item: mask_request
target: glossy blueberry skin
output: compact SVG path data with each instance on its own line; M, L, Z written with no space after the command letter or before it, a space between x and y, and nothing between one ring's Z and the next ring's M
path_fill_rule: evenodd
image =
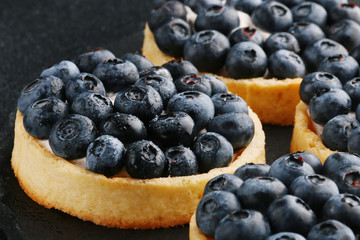
M351 109L351 100L348 94L342 89L335 88L330 90L326 89L323 89L314 96L310 101L309 106L309 111L311 119L316 123L321 125L325 125L329 120L338 115L345 114L349 113Z
M225 113L221 115L216 116L211 120L207 129L209 131L218 133L225 137L232 145L234 149L241 149L246 147L251 141L254 135L255 129L254 124L251 118L248 114L240 112L233 112L229 113Z
M340 21L344 19L350 19L360 24L360 9L355 3L351 2L344 1L344 3L335 5L330 9L329 14L329 18L330 22L334 23Z
M266 31L271 32L278 32L285 31L292 25L293 21L292 13L289 8L285 5L276 1L263 1L263 3L258 6L252 13L251 17L254 24L258 27Z
M144 70L149 68L154 67L154 65L150 60L138 53L126 53L120 57L121 59L130 61L131 62L135 65L139 73Z
M67 104L61 100L54 97L50 97L43 99L39 100L29 106L27 110L24 112L23 119L23 124L26 131L32 136L38 139L48 139L49 137L50 131L55 122L61 118L66 116L69 112L69 108Z
M303 151L299 151L295 153L304 160L303 161L307 163L314 169L315 173L319 174L322 173L322 163L320 159L314 154L310 152Z
M242 239L253 240L264 239L270 235L271 233L270 225L264 216L259 212L252 210L243 209L238 211L232 212L225 216L218 224L215 231L215 240L231 240Z
M53 96L64 101L65 101L65 86L63 82L59 78L52 76L46 77L40 77L36 79L24 87L18 99L17 106L20 112L23 114L29 106L35 102L44 98L52 97Z
M285 232L283 231L298 233L305 236L317 222L315 214L305 202L299 198L295 196L291 195L286 195L273 201L269 207L267 213L273 232Z
M153 88L149 86L132 86L118 93L115 99L114 106L117 111L122 113L131 114L136 116L144 122L148 122L157 115L161 113L163 109L163 103L160 94Z
M321 62L328 57L340 54L348 55L348 52L344 46L332 40L327 38L323 38L323 39L318 40L308 45L305 49L303 53L303 60L306 65L308 72L313 72L317 70Z
M239 42L249 41L257 44L260 46L262 46L264 42L264 38L261 32L255 28L249 27L245 27L241 28L239 27L232 30L228 37L231 45L232 46Z
M272 235L265 240L288 240L286 239L293 240L307 240L301 235L296 233L290 232L282 232Z
M282 156L274 161L270 167L269 174L270 177L273 177L278 179L284 183L287 187L289 187L293 181L295 179L300 176L304 175L308 175L315 174L315 173L312 167L307 163L303 161L301 154L300 154L296 152L294 153L290 153Z
M321 5L325 8L327 12L331 12L330 11L333 7L337 5L344 4L348 3L348 0L313 0L313 2L315 2ZM331 15L332 14L329 14L329 18Z
M86 169L93 172L102 174L106 176L106 177L110 177L114 175L119 172L123 168L124 162L125 148L121 141L114 137L109 135L102 135L89 145L87 149L86 160Z
M99 78L103 83L107 92L115 92L119 91L125 87L135 83L139 76L136 66L131 62L127 60L123 60L119 58L112 58L101 63L94 69L93 74Z
M238 168L234 173L234 175L238 176L240 178L244 181L250 178L259 177L263 176L264 177L268 176L269 172L270 166L266 164L258 164L248 163Z
M354 240L356 239L354 234L350 228L344 224L336 220L328 220L318 224L313 227L307 236L307 240L315 240L319 239L326 240L340 240L338 239L347 240Z
M228 214L234 211L241 209L241 205L238 199L233 193L225 191L213 191L203 197L200 201L197 207L196 212L196 223L200 231L205 235L209 237L214 237L216 225L220 222L220 220Z
M177 93L169 100L167 108L168 112L186 112L193 119L195 123L196 129L198 131L206 127L213 117L215 113L215 109L210 97L203 93L196 91L187 91L185 92Z
M262 2L262 0L229 0L225 3L233 7L237 10L244 12L250 15L256 7L260 5Z
M235 94L229 93L220 93L212 96L211 99L214 105L215 109L215 115L220 115L225 113L236 112L241 112L249 114L248 113L248 106L246 102L239 96Z
M321 28L317 25L313 23L300 21L302 22L294 22L292 26L287 30L290 33L294 36L295 36L299 43L301 51L303 51L307 46L308 45L318 40L325 38L325 34Z
M360 231L360 225L358 224L360 220L360 198L354 195L348 193L344 193L336 196L331 197L325 204L323 208L323 219L334 219L339 221L345 224L349 227L355 232Z
M247 209L253 209L265 214L269 206L274 200L279 198L287 194L288 194L288 190L286 186L279 180L275 178L271 177L266 177L260 176L262 177L256 177L248 179L241 185L236 194L240 201L243 207Z
M359 197L360 197L360 166L352 165L345 165L338 169L332 176L333 179L337 185L339 189L340 193L348 193L353 194Z
M349 153L341 152L336 152L332 154L325 160L323 168L323 173L331 179L334 174L339 169L345 165L355 165L360 166L360 158L357 156Z
M77 66L72 62L67 60L64 60L57 64L56 64L49 68L44 70L43 71L40 76L43 77L50 76L54 76L60 78L65 84L70 80L78 75L80 72Z
M311 22L317 25L323 29L326 27L327 19L327 13L324 7L314 2L303 2L291 8L291 10L293 17L294 22Z
M73 60L81 72L92 73L96 66L100 63L105 61L109 59L115 58L115 56L113 53L106 49L98 48L100 49L93 50L82 54L78 56Z
M225 66L228 73L231 77L236 79L245 78L250 78L261 77L265 74L268 62L267 56L262 48L258 45L252 42L239 42L232 47L229 52L226 59Z
M341 44L349 51L356 47L359 43L358 39L360 38L360 27L359 23L349 19L343 19L330 26L328 31L327 34L328 38L329 38L340 43Z
M280 49L271 55L268 60L268 68L270 75L279 79L292 78L302 77L305 76L306 72L306 68L304 63L299 55L298 55L294 52L288 50L282 49Z
M191 8L195 13L198 13L202 10L200 9L206 8L212 5L218 4L222 4L222 1L220 0L184 0L184 4L185 4Z
M226 36L219 32L214 30L203 30L192 35L186 42L184 48L184 59L188 61L192 62L197 69L202 72L215 72L222 67L225 61L226 56L230 48L230 43Z
M100 135L111 135L119 139L123 143L127 145L133 142L145 139L146 135L146 129L144 123L137 117L133 115L116 112L106 117L103 121L101 121L99 125L99 129Z
M320 137L325 146L332 150L347 151L348 147L348 139L349 137L355 129L360 127L360 123L353 117L349 115L338 115L331 119L324 125L323 132Z
M300 46L298 40L291 34L287 32L278 32L271 34L267 39L264 44L264 49L268 56L269 56L277 51L277 50L284 49L298 53L300 52Z
M347 151L350 153L356 154L360 155L360 128L355 128L351 133L348 138L347 145Z
M157 116L149 122L148 129L148 134L153 141L158 145L162 147L167 147L181 145L188 147L192 145L194 138L196 134L196 129L195 124L193 120L187 113L183 112L173 112L162 115Z
M66 98L69 103L72 103L75 98L79 95L84 92L89 92L98 93L105 96L106 92L103 83L95 75L88 73L81 73L74 78L68 81L65 87L65 92Z
M214 168L224 167L228 165L232 161L233 157L233 148L230 142L225 138L219 134L212 132L206 132L195 139L194 144L192 148L198 160L199 164L199 172L204 173Z
M221 174L211 179L205 186L203 195L205 195L213 191L227 191L236 194L236 193L243 182L240 178L232 174Z
M141 140L131 144L127 149L125 157L125 167L130 176L134 178L143 179L147 179L161 177L163 173L166 161L165 156L161 149L151 141L147 140Z
M97 130L94 122L87 117L81 115L73 114L69 114L56 122L52 128L50 132L49 139L49 143L51 148L55 155L70 160L81 158L86 156L86 152L88 145L96 139L97 135Z
M346 82L343 87L344 91L350 96L352 103L352 110L356 110L356 107L359 105L360 101L360 77L356 77L356 78L351 79Z
M158 66L154 66L143 70L140 72L139 73L139 78L142 78L148 76L154 75L158 75L163 77L171 81L173 81L173 78L170 72L164 67Z
M207 78L210 82L212 92L212 96L219 93L228 93L228 88L226 84L221 80L213 75L209 74L203 74L202 76L203 78Z
M336 88L341 89L343 86L339 79L337 77L330 73L324 72L312 72L314 73L307 74L303 79L303 80L300 85L299 91L300 97L302 101L309 105L311 98L316 97L316 93L321 91L324 89L328 89Z
M185 20L178 18L169 21L165 23L159 27L154 31L154 38L157 45L162 52L171 56L178 57L183 57L183 51L184 45L187 40L191 35L191 26Z
M334 181L324 176L316 174L311 175L306 175L300 176L293 181L289 188L289 193L300 198L306 202L313 211L317 212L321 212L323 206L327 200L331 197L339 194L339 189Z
M198 91L204 93L209 96L211 96L212 92L212 90L210 82L207 77L203 78L202 75L194 74L187 74L189 75L184 75L175 80L174 83L178 92L193 91Z
M224 34L224 35L228 35L233 29L239 26L240 20L238 15L235 9L226 5L221 4L217 5L210 5L209 7L201 9L198 14L194 24L196 31L208 30L213 29L211 30L216 30Z
M163 175L166 176L174 177L179 176L185 176L194 175L197 173L198 169L198 163L195 155L190 149L185 147L181 145L169 148L164 152L165 156L166 162Z
M176 60L172 60L162 65L162 67L166 68L171 74L171 75L174 81L175 80L185 75L192 74L199 74L199 72L195 66L190 62L182 59L174 59Z

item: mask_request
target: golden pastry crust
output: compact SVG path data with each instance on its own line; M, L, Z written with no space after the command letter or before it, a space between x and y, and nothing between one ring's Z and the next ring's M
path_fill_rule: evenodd
M230 92L234 93L243 98L259 117L262 123L281 125L293 125L294 121L295 108L300 99L299 94L299 88L302 78L287 79L281 80L260 78L235 80L231 78L215 75L226 83ZM148 25L146 24L144 32L144 39L142 51L143 55L151 61L157 66L160 66L174 58L165 54L157 47L154 37Z
M34 201L48 208L55 208L84 220L93 222L97 224L110 227L147 229L180 225L188 223L201 197L205 185L211 178L223 173L232 173L240 166L248 162L265 163L265 137L260 120L250 108L249 113L254 122L255 128L255 135L251 142L235 159L228 167L213 169L209 173L183 177L175 177L148 179L144 180L127 177L118 177L108 178L102 175L93 173L77 166L53 154L43 147L38 140L30 136L23 127L23 118L19 110L16 117L14 146L11 163L16 176L22 188Z

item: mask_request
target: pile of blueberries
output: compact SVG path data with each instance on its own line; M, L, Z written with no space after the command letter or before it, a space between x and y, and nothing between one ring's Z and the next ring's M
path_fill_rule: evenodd
M355 234L360 233L360 157L349 153L340 152L334 153L327 158L323 166L319 159L313 154L308 152L296 152L281 156L271 166L264 164L248 164L240 167L233 174L223 174L212 179L206 184L203 197L199 202L196 212L196 222L199 230L208 237L218 240L229 240L236 239L259 240L266 239L270 240L281 239L304 240L356 240Z
M164 53L176 57L182 57L191 62L202 72L221 72L233 78L238 79L261 77L274 77L279 79L301 77L315 71L323 71L335 74L343 82L357 76L360 58L360 8L353 3L346 0L315 0L311 1L299 0L228 0L224 5L223 0L190 0L174 1L158 0L156 9L152 10L149 22L149 26L153 33L158 46ZM247 13L255 26L240 27L240 20L237 10ZM197 13L196 20L191 20L188 16L188 8ZM271 34L268 38L265 37L266 33Z
M24 88L18 100L18 109L23 115L23 125L28 133L37 139L47 139L54 154L68 160L72 160L86 157L86 168L91 171L103 174L108 177L115 175L125 166L127 173L133 178L152 178L166 176L184 176L207 172L211 169L226 166L233 160L234 151L247 147L254 135L254 124L248 113L247 103L240 97L230 93L223 82L209 74L200 75L194 65L186 61L171 61L161 66L154 66L147 58L135 53L128 53L117 59L109 50L99 49L78 56L72 61L65 60L43 71L39 77ZM116 96L113 103L110 99L110 95Z

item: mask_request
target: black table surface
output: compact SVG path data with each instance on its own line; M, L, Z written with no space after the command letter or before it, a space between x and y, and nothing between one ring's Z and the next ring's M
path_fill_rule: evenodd
M10 164L14 133L13 133L17 99L23 87L38 76L42 70L65 59L70 60L82 53L100 47L108 49L118 56L128 52L141 51L144 25L152 6L152 0L112 0L104 1L88 0L36 1L2 0L0 11L0 100L0 233L0 239L149 239L188 239L188 225L166 229L144 230L128 230L109 228L98 226L92 223L83 221L57 210L44 208L33 201L22 191L11 169ZM266 135L266 156L269 164L278 157L288 152L293 127L286 127L263 125Z

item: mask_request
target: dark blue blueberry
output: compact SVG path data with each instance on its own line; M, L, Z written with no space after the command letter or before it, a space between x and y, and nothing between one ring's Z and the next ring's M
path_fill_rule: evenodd
M215 115L220 115L226 113L235 112L239 112L248 113L248 106L246 102L239 96L235 94L229 93L220 93L212 96L211 98L215 108Z
M337 4L332 6L329 12L329 20L334 23L340 21L344 19L350 19L360 24L360 8L353 2L349 2L349 3L345 0L340 4Z
M358 45L351 50L349 54L351 56L360 64L360 44Z
M79 75L72 79L68 81L65 87L65 92L66 98L69 103L72 103L75 98L79 95L84 92L91 92L98 93L105 96L106 92L103 84L95 75L88 73L80 73Z
M331 12L330 11L333 7L337 5L344 4L348 3L348 0L313 0L313 2L319 3L321 5L325 8L327 12ZM332 14L329 14L329 18L331 15Z
M282 232L272 235L265 240L307 240L301 235L296 233L290 232Z
M289 7L290 8L300 4L304 2L306 0L276 0L279 2Z
M294 179L295 179L300 176L307 175L315 174L314 170L313 169L308 163L304 162L301 153L296 152L294 153L290 153L282 156L274 161L270 167L269 174L270 177L278 178L280 180L288 187L290 186Z
M334 219L339 221L345 224L349 227L355 232L360 231L360 224L359 226L360 218L360 198L354 195L347 193L343 193L345 194L340 194L336 196L331 197L325 204L323 208L323 219Z
M138 72L140 72L146 69L153 67L154 65L150 60L138 53L126 53L120 57L121 59L130 61L131 62L137 67ZM115 58L114 56L113 58Z
M231 77L236 79L243 78L250 78L261 77L265 74L267 66L267 57L265 53L262 48L258 45L252 42L239 42L233 46L230 50L226 59L225 67L228 73Z
M125 87L135 83L139 76L136 66L131 62L127 60L123 60L119 58L112 58L101 63L94 69L93 74L99 78L103 83L107 92L115 92L119 91Z
M269 56L277 51L281 49L284 49L298 53L300 52L300 46L298 41L295 36L287 32L278 32L271 34L266 40L264 44L264 49L268 56Z
M317 212L321 212L323 206L327 200L331 197L339 194L339 189L334 181L322 175L315 174L313 175L306 175L300 176L293 181L289 188L289 193L300 198L306 202L313 211Z
M148 134L154 142L160 146L168 147L172 146L183 145L188 147L192 145L196 132L195 124L193 120L187 113L183 112L172 112L163 115L157 116L149 122L148 129Z
M344 224L336 220L328 220L318 224L313 227L307 236L307 240L320 240L318 239L325 240L354 240L356 239L354 234L350 228Z
M187 91L185 92L177 93L169 100L167 108L168 112L185 112L191 116L195 123L196 128L198 131L206 127L213 117L215 113L215 109L210 97L203 93L196 91Z
M69 113L69 109L68 105L61 100L54 97L50 97L43 99L39 100L29 106L27 110L25 111L23 119L23 124L26 131L32 136L39 139L48 139L49 137L50 131L55 122L59 119L65 116Z
M355 129L360 127L360 123L353 117L349 115L338 115L329 120L324 126L321 136L322 141L326 147L332 150L347 151L348 143L348 139L349 137Z
M314 122L319 124L324 125L331 119L338 115L345 114L349 113L351 109L351 100L348 94L344 90L337 88L331 89L322 89L318 92L316 94L310 101L309 106L309 113L311 118Z
M287 31L297 38L301 51L305 51L303 50L310 44L318 40L325 38L325 34L319 26L313 23L307 22L294 22L293 24Z
M340 193L348 193L353 194L359 197L360 197L360 166L352 165L344 165L333 174L332 177L339 189Z
M208 78L203 78L202 75L194 74L187 74L189 75L184 75L175 80L174 83L178 92L193 91L198 91L204 93L209 96L211 96L212 91L210 82Z
M254 123L249 115L245 113L239 112L232 112L230 113L226 113L217 116L212 119L207 129L209 131L218 133L225 137L232 145L234 149L241 149L246 147L251 141L254 135L255 131Z
M360 32L360 27L359 23L349 19L344 19L342 20L337 22L329 27L329 29L327 33L328 38L329 38L338 42L341 44L349 51L355 47L359 44Z
M324 7L314 2L304 2L302 3L297 5L292 8L291 7L291 11L293 16L293 21L296 22L311 22L319 26L324 29L326 27L327 19L327 13Z
M145 140L140 140L140 141L132 143L127 149L125 157L125 167L130 176L134 178L145 179L161 177L163 173L166 161L165 156L161 149L151 141Z
M99 131L101 135L111 135L119 139L123 143L127 145L133 142L145 139L146 135L146 129L142 121L137 117L133 115L125 114L116 112L116 113L111 114L102 121L100 122L99 127Z
M356 129L352 129L352 130L349 136L348 135L347 144L347 151L354 154L358 154L360 157L360 129L358 126Z
M320 159L314 154L310 152L303 151L299 151L295 153L298 154L299 158L300 158L305 162L307 163L314 169L315 173L319 174L320 173L322 172L322 163Z
M136 116L144 122L150 121L153 118L161 113L163 109L163 103L160 94L153 88L149 86L132 86L118 93L115 99L114 106L117 111L123 113L131 114Z
M42 77L53 76L60 78L65 84L70 80L78 75L80 72L77 66L72 62L67 60L64 60L57 64L56 64L49 68L44 70L43 71L40 76Z
M258 164L248 163L238 168L234 173L234 175L238 176L240 178L244 181L250 178L258 177L263 176L268 176L269 172L270 166L266 164Z
M273 232L291 232L298 233L305 236L317 222L315 214L307 204L301 199L295 196L291 195L286 195L273 201L269 207L267 213Z
M49 143L51 148L55 155L70 160L81 158L86 156L86 152L88 145L96 139L97 130L95 124L87 117L80 115L75 114L71 114L62 118L55 123L50 132L49 139Z
M190 38L191 34L191 28L190 24L183 20L179 18L175 18L157 28L154 33L155 42L161 51L171 56L178 57L183 57L183 50L185 42Z
M271 233L270 225L264 216L260 213L256 211L252 210L247 210L245 209L232 212L225 216L218 224L215 230L215 240L231 240L242 239L253 240L264 239L270 235Z
M114 137L109 135L102 135L89 145L87 149L86 160L86 169L93 172L102 174L108 177L112 176L119 172L123 168L124 162L125 148L121 141Z
M236 194L236 193L243 182L240 178L232 174L221 174L211 179L205 186L204 192L203 195L205 195L213 191L227 191Z
M214 168L224 167L228 165L232 161L233 157L233 148L230 142L225 138L219 134L212 132L206 132L198 137L195 141L193 146L193 150L198 160L199 164L199 172L203 173L208 171Z
M197 207L196 212L196 223L200 231L205 235L209 237L214 237L215 233L215 229L220 220L230 213L241 209L241 205L238 199L233 193L225 191L213 191L203 197L200 201Z
M65 101L65 86L63 82L59 78L52 76L46 77L40 77L30 83L24 87L18 99L17 106L20 112L24 113L29 106L35 102L41 99L51 97L53 96L57 98Z
M360 166L360 159L359 157L349 153L341 152L336 152L332 154L325 160L323 168L323 174L331 178L334 173L343 166L346 165L355 165Z
M359 108L360 103L356 108L355 110L356 118L359 122L360 120L360 106Z
M360 101L360 77L356 77L356 78L351 79L346 82L343 87L344 91L350 96L352 104L352 110L356 110L356 107L359 105Z
M197 13L201 11L201 9L206 8L212 5L218 4L222 4L223 1L221 0L184 0L184 3L190 7L191 9Z
M173 80L173 78L170 72L165 67L155 66L142 70L139 74L139 78L142 78L151 75L159 75L171 81Z
M109 59L115 58L115 55L111 52L110 51L105 49L99 48L100 49L93 50L82 54L78 56L74 59L74 63L76 64L80 71L81 72L83 72L92 73L96 66L100 63L105 61Z
M171 73L171 75L174 81L175 80L185 75L192 74L199 74L199 72L197 69L191 62L183 60L184 59L179 59L175 60L172 60L161 66L165 68Z
M173 177L180 176L186 176L193 175L197 174L198 170L198 163L195 155L190 149L180 145L181 146L177 146L169 148L165 151L165 156L166 162L164 170L164 176L169 176Z
M293 21L291 10L285 5L276 1L263 1L258 7L254 9L251 16L252 20L256 26L266 31L271 32L278 32L285 31L292 25Z
M302 77L305 76L306 72L306 68L304 63L299 55L298 55L294 52L288 50L282 49L277 51L270 56L268 60L268 69L271 76L279 79L292 78Z
M262 2L262 0L229 0L225 2L227 3L226 4L233 7L237 10L244 12L250 15L256 7L258 7Z
M225 61L226 56L230 48L230 43L226 36L219 32L214 30L203 30L192 35L186 42L184 48L184 56L185 60L192 62L197 69L202 72L215 72L222 67Z
M275 178L271 177L266 177L260 176L262 177L256 177L248 179L241 185L236 194L244 208L257 210L264 214L265 214L269 206L274 200L283 196L287 194L288 190L284 184L279 180Z
M245 27L241 28L239 27L232 30L228 37L231 45L232 46L239 42L249 41L257 44L260 46L262 46L264 42L264 38L261 32L255 28L249 27Z
M343 87L341 82L340 81L337 77L330 73L322 72L314 72L305 76L301 82L299 92L301 100L307 104L309 104L311 99L311 98L315 97L317 92L321 92L322 90L327 89L329 90L333 88L337 88L341 89Z
M211 87L212 91L212 95L214 95L220 93L228 93L228 88L226 84L218 78L213 75L209 74L203 74L202 76L203 78L207 78L210 82Z

